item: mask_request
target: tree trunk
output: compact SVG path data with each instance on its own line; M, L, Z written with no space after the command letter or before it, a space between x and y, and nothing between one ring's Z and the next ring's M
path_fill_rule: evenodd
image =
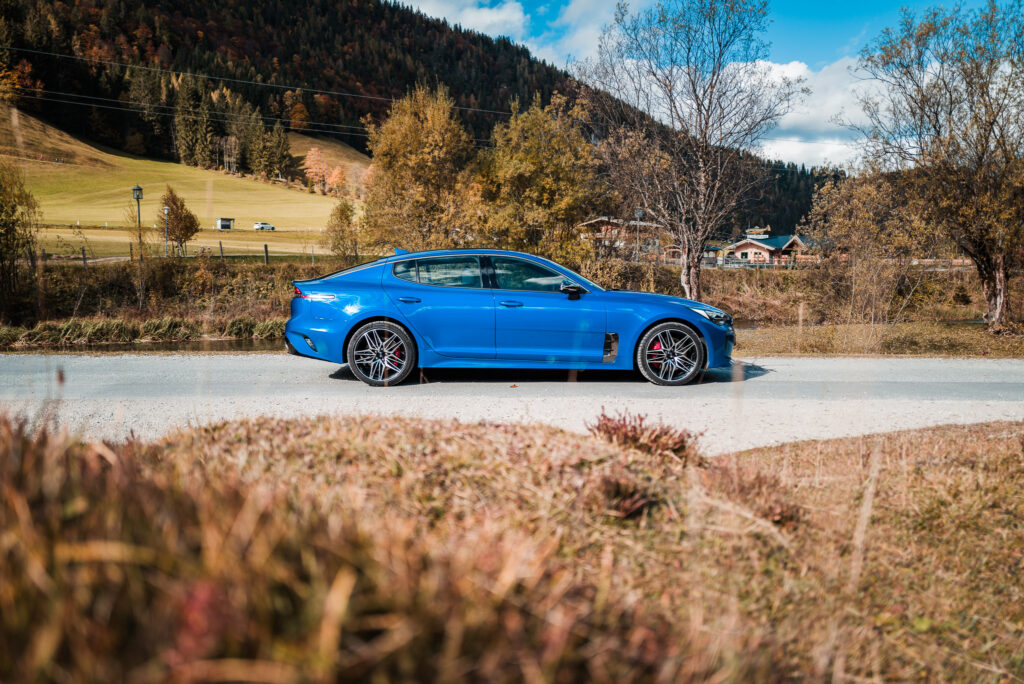
M990 332L996 332L1002 329L1006 322L1007 306L1007 272L1004 257L1000 255L993 258L991 266L984 267L978 263L978 271L987 305L987 311L984 318Z
M684 250L681 261L681 282L686 298L693 300L699 300L701 293L701 272L700 265L701 253L695 253L688 250Z

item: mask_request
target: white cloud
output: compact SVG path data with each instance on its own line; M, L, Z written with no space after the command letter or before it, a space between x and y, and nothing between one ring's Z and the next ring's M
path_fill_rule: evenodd
M763 154L775 158L811 165L820 165L825 163L842 164L853 160L858 150L857 135L840 122L863 123L863 116L857 94L867 86L850 71L856 64L856 59L846 56L817 70L812 69L802 62L772 63L772 68L778 75L804 79L804 84L813 91L806 99L780 120L779 126L770 133L763 145Z
M563 61L569 58L581 60L595 56L597 52L598 40L604 27L614 19L615 3L610 0L569 0L560 13L556 22L557 36L550 41L552 49L562 54ZM653 3L654 0L634 0L630 5L630 10L635 11Z
M850 71L857 61L848 54L862 42L866 28L836 50L843 56L815 70L803 62L769 63L778 75L803 78L813 93L784 117L763 143L761 154L777 159L810 165L843 164L853 161L858 151L857 136L835 119L860 123L863 119L856 92L866 88ZM580 60L595 56L601 31L613 18L615 5L611 0L569 0L555 18L551 11L556 5L535 12L538 19L531 32L531 22L519 0L414 0L413 7L431 16L442 17L455 24L493 36L503 35L523 44L537 57L557 66L564 66L569 58ZM655 0L636 0L630 3L632 11L652 4ZM542 14L547 28L538 32Z
M507 36L516 41L523 41L528 36L529 20L520 2L516 0L504 0L494 5L478 0L422 0L412 3L412 7L429 16L447 19L451 23L492 36Z

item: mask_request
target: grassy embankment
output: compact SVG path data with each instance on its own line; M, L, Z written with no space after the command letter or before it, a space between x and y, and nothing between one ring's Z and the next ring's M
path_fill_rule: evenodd
M44 266L39 286L44 315L36 316L34 295L26 290L23 308L29 314L19 326L0 328L0 348L67 347L87 343L153 341L185 341L203 338L280 337L291 297L290 281L321 275L349 263L337 258L318 259L315 266L307 262L242 263L214 259L152 259L144 262L142 296L140 300L138 264L118 263L91 264L87 269L68 263L51 263ZM863 353L1024 356L1024 337L992 337L976 324L928 322L938 319L961 320L981 318L981 294L971 273L945 273L942 281L922 294L909 311L912 323L889 326L809 326L818 316L813 297L813 276L810 272L708 271L705 275L706 299L758 328L738 331L737 355ZM673 268L648 269L595 261L582 266L583 273L611 286L682 295Z
M798 354L809 355L906 355L1024 357L1024 334L991 336L980 323L986 306L974 271L931 273L906 303L904 322L892 324L837 323L830 319L835 304L827 300L819 281L821 274L813 270L709 270L703 272L704 301L730 312L738 321L736 356L743 357ZM629 264L604 262L587 265L582 272L597 281L618 287L684 296L677 267L644 268ZM1024 321L1024 298L1013 297L1010 304L1011 320ZM1020 292L1024 283L1020 275L1011 281L1011 292Z
M90 257L128 256L131 237L125 227L125 209L136 212L130 189L137 184L143 186L142 223L161 232L160 198L169 183L196 214L204 228L190 246L216 249L221 241L227 254L262 253L264 242L273 253L308 254L316 241L336 200L299 189L166 162L132 156L99 147L58 130L25 113L2 107L0 111L0 154L16 158L25 174L27 185L39 202L44 226L39 243L50 254L78 256L83 245ZM316 139L290 133L293 155L303 155L312 146L320 146L328 163L344 166L351 183L356 183L370 163L367 157L340 142ZM229 233L212 230L216 217L235 217L235 229ZM277 226L275 233L252 231L255 221L267 221ZM65 163L53 162L59 156Z
M804 355L895 355L957 357L1024 358L1024 335L1018 333L995 335L988 333L981 322L951 322L917 321L887 325L851 324L841 325L827 324L812 326L778 326L738 331L735 355L741 357Z
M281 338L288 313L293 280L307 279L345 266L346 261L335 258L319 260L315 266L308 263L223 263L217 258L152 260L145 261L140 272L138 263L119 262L95 264L85 268L71 264L48 264L41 269L39 285L44 314L19 325L0 327L0 348L72 347L81 344L190 341L205 338ZM28 291L22 304L25 311L35 310L35 300Z
M179 433L155 444L92 445L0 422L0 539L4 540L0 573L0 679L344 681L443 680L769 681L773 680L1014 682L1024 676L1024 425L1003 423L788 445L703 461L688 434L608 421L595 439L548 428L363 417L244 421Z

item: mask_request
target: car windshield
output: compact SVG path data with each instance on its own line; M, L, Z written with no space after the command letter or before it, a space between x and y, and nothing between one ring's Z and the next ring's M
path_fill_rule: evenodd
M576 282L583 285L591 290L604 291L607 289L567 267L542 257L533 257L540 261L557 267L568 273Z

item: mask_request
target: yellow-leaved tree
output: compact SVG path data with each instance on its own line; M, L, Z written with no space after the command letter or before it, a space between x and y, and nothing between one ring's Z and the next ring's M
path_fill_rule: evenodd
M935 271L916 265L917 257L940 257L945 243L920 215L910 198L912 187L901 174L885 173L876 168L867 167L839 180L828 180L815 192L813 204L804 221L801 232L809 236L813 248L822 258L821 266L810 275L816 280L813 290L827 319L835 322L884 324L899 322L910 312L922 289L938 275Z
M485 221L479 242L488 246L528 251L555 258L578 262L589 254L589 245L580 239L578 224L611 207L611 194L600 178L593 146L589 143L564 99L556 95L545 108L537 96L525 112L514 101L510 120L495 126L492 135L492 148L483 156L478 177L479 196L485 207Z
M393 105L387 118L379 125L367 120L368 147L374 161L367 176L362 233L367 248L381 253L387 249L397 247L410 250L457 247L473 243L476 237L466 206L468 174L476 151L472 138L457 118L454 101L443 87L436 91L420 86Z
M352 257L358 262L360 242L360 226L357 220L354 206L347 198L341 198L333 208L322 235L320 244L335 255Z

